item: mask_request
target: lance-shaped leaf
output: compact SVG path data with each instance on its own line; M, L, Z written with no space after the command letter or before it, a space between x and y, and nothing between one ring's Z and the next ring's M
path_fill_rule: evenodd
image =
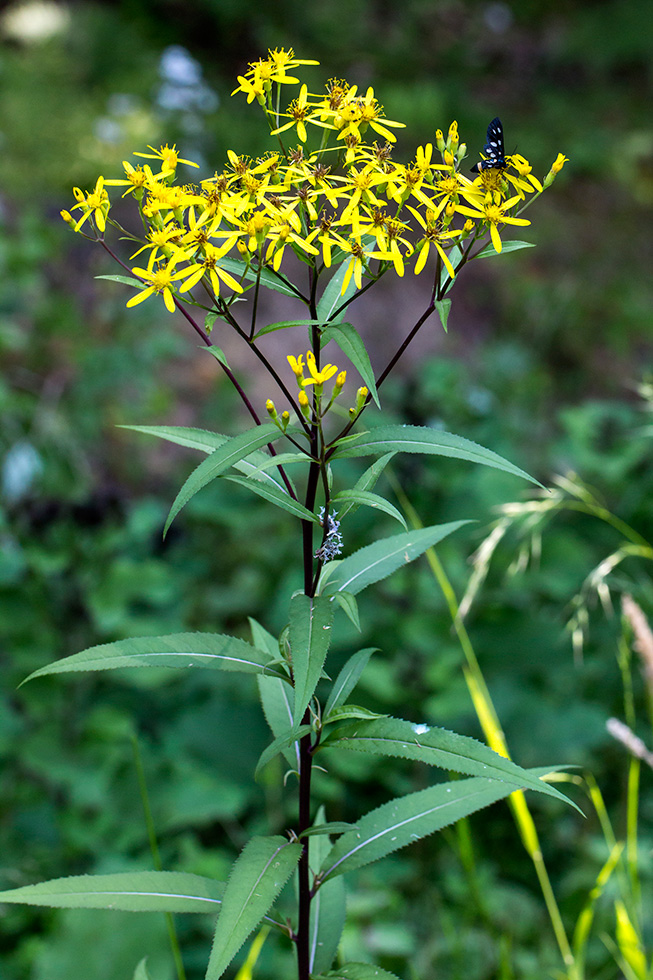
M324 721L328 719L330 713L345 702L356 685L370 657L379 648L373 647L358 651L349 658L341 670L333 685L324 710Z
M303 845L299 842L290 843L281 836L268 837L254 837L248 842L233 866L224 894L205 980L218 980L242 945L268 911L298 863Z
M497 255L526 248L535 247L534 243L530 243L522 241L504 241L502 244L502 249L501 254L497 252L492 243L490 243L477 253L476 258L483 257L497 256Z
M280 293L294 297L301 295L297 289L280 274L264 268L257 268L252 265L247 266L242 262L236 259L224 256L220 261L220 266L239 278L251 281L253 283L258 279L261 285Z
M444 299L442 300L435 300L435 306L437 311L443 328L445 332L448 332L448 318L451 306L451 299Z
M266 325L256 332L253 338L255 340L266 334L280 330L300 326L305 326L309 328L313 326L322 326L324 321L309 319L299 319L289 321L277 322Z
M447 432L422 426L401 425L378 426L369 431L361 433L342 445L337 445L331 458L355 457L392 451L453 457L499 469L532 482L540 484L525 472L496 453L460 436Z
M357 289L353 275L343 295L342 286L348 267L348 262L343 262L335 271L325 288L317 306L317 313L322 323L327 324L343 322L345 313L344 309L338 316L336 320L333 319L335 311L354 295Z
M22 683L41 676L80 671L97 671L121 668L148 667L163 667L180 668L197 667L249 673L267 673L279 677L285 676L279 669L266 666L266 658L259 650L243 640L223 634L195 633L181 633L155 637L136 637L91 647L79 653L56 661L33 672Z
M496 753L486 745L472 738L439 728L433 728L390 717L384 717L373 720L350 721L338 726L320 745L320 750L327 748L344 748L380 756L390 756L411 759L447 770L462 773L469 776L486 776L506 781L515 788L532 789L557 798L566 802L570 802L563 794L537 776Z
M276 739L293 727L294 703L294 692L291 686L274 676L257 675L257 681L260 699L266 720ZM279 657L279 641L255 620L249 617L254 645L266 654L268 659L273 660ZM295 743L288 748L282 750L284 756L293 770L298 772L300 767L299 744Z
M136 968L133 975L133 980L152 980L151 974L149 972L147 968L147 957L144 957L139 963Z
M335 957L345 923L346 901L344 879L340 876L324 884L313 897L310 909L309 940L309 962L311 974L329 969ZM311 839L309 845L309 863L312 868L319 868L333 846L327 836L320 835ZM324 818L324 811L321 806L313 830L320 831Z
M257 481L253 479L235 476L226 476L223 478L242 486L296 517L300 519L319 524L319 518L293 498L285 491L274 485Z
M357 594L369 585L385 578L397 569L418 557L425 551L469 521L458 521L402 533L382 539L357 551L352 555L340 561L323 585L324 595L330 595L342 591Z
M390 801L356 820L357 830L349 832L339 838L323 863L320 872L320 880L327 880L373 862L401 848L505 797L515 790L515 786L498 780L474 777L469 779L440 784Z
M216 913L220 908L226 883L189 873L154 871L141 871L99 875L85 875L61 878L0 892L0 902L64 908L112 909L126 911L159 911L181 913Z
M209 454L229 442L230 437L219 433L192 427L121 425L117 427L157 437L178 445L199 450ZM273 484L283 489L283 485L274 475L267 472L271 467L283 463L280 458L271 457L261 450L256 450L243 459L233 464L234 468L256 479Z
M386 454L377 460L363 473L354 486L353 490L371 491L384 469L396 453L392 452ZM346 501L343 505L338 507L338 516L341 521L348 513L355 511L359 505L352 501Z
M164 528L164 535L179 512L198 491L258 448L279 438L283 434L274 423L270 422L255 427L234 437L217 449L194 470L185 482L173 503Z
M273 759L287 748L297 743L307 734L311 733L313 730L311 725L301 725L297 728L293 728L277 737L263 752L258 760L255 772L255 778L257 778L262 769Z
M359 490L353 488L341 491L334 497L334 505L339 506L341 501L346 503L349 502L361 506L361 505L376 509L392 517L396 520L407 530L406 522L403 516L394 505L378 494L367 491Z
M290 606L290 621L289 638L291 651L295 694L294 717L294 726L299 725L320 678L331 639L331 630L334 613L334 605L331 599L324 597L311 597L299 594L293 597Z
M330 325L322 332L322 348L333 338L342 351L355 367L379 408L380 404L376 387L374 372L364 343L351 323L339 322Z
M314 976L312 980L400 980L396 975L378 967L365 963L352 962L333 970Z

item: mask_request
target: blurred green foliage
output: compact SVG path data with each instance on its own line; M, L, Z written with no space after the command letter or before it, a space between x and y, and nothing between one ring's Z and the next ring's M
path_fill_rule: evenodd
M298 528L231 485L214 484L197 496L163 544L160 533L168 505L196 457L115 428L116 423L196 424L231 433L242 421L235 400L182 325L145 306L126 314L121 286L92 279L115 270L59 223L58 210L71 205L70 185L90 186L99 172L115 177L131 151L168 141L213 168L230 148L254 155L263 148L259 116L229 95L237 73L269 47L288 46L364 88L372 83L389 116L408 122L412 148L457 117L463 138L480 146L488 119L500 112L508 140L544 173L560 149L572 160L536 212L528 237L540 247L475 268L455 292L448 337L429 327L429 353L383 391L387 417L447 427L512 459L543 480L570 467L598 489L608 509L653 538L651 441L633 391L651 351L650 219L653 191L650 42L653 8L646 0L557 5L466 0L301 4L293 0L266 5L249 0L128 0L64 5L72 17L60 34L31 43L5 31L0 49L0 345L3 367L0 383L0 646L5 653L0 711L0 870L3 888L66 874L150 866L130 741L138 733L166 867L225 877L234 853L254 831L278 832L287 817L275 781L251 784L253 766L268 737L249 679L157 673L19 683L32 669L89 645L131 635L194 629L245 632L247 614L278 631L284 624L298 545ZM624 714L616 648L620 623L596 610L583 663L574 662L564 626L568 603L588 572L618 543L611 529L570 513L550 526L539 566L521 577L507 574L513 554L501 551L468 624L513 753L521 765L563 760L593 770L619 823L625 756L604 731L607 716ZM404 976L497 977L540 978L559 964L533 874L501 804L471 822L474 859L469 863L460 833L424 843L358 875L344 942L349 958L371 958ZM359 693L369 707L479 735L446 610L427 567L418 562L361 600L362 638L345 626L335 660L358 646L379 646ZM71 950L89 950L85 980L124 979L145 953L160 980L172 976L160 918L11 908L0 911L0 970L3 980L71 978ZM394 473L425 522L491 516L491 508L523 491L496 471L412 459L395 463ZM606 856L597 825L542 799L535 805L546 857L570 927ZM372 765L354 756L317 779L333 819L349 819L363 807L424 784L426 774L410 765ZM461 595L469 573L467 557L484 534L482 526L443 544L439 554ZM202 976L212 923L179 918L190 980ZM647 611L653 609L650 576L631 566L618 573ZM370 539L373 515L360 511L345 532L351 550ZM650 853L651 784L643 777L641 854ZM597 940L591 949L593 975L618 976L610 955ZM268 941L260 962L263 977L279 975L279 951ZM377 309L360 306L363 330L389 332ZM409 284L398 283L389 308L393 317ZM643 885L651 889L650 859L642 862ZM598 909L599 927L612 915L608 904Z

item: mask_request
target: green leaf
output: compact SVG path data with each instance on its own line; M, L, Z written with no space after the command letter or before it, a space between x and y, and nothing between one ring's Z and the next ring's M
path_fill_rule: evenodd
M324 595L330 595L339 591L345 591L356 595L368 586L385 578L400 567L420 556L425 551L470 521L457 521L445 524L432 526L415 531L404 532L378 541L359 550L349 557L341 560L324 585Z
M534 243L530 243L521 241L504 241L502 244L502 249L501 253L496 252L494 246L491 242L481 250L475 257L478 258L494 256L526 248L535 247Z
M357 481L353 489L360 491L371 491L375 485L384 469L396 454L395 452L389 452L378 459L367 469ZM338 513L339 520L342 520L348 513L352 513L357 509L358 505L354 503L350 502L339 508Z
M275 738L280 737L293 726L294 708L294 692L291 686L278 678L267 675L257 675L257 681L260 698L266 720ZM288 748L282 750L284 756L293 771L298 772L300 767L299 744L295 743Z
M216 913L220 907L226 883L189 873L154 871L142 871L100 875L85 875L61 878L0 892L0 902L64 908L111 909L126 911L162 911L182 913Z
M174 501L164 527L164 536L176 516L194 495L209 483L247 456L254 450L279 438L282 434L276 425L271 422L257 426L230 439L224 445L217 449L194 470L185 482Z
M333 685L324 710L324 721L328 720L330 713L345 702L355 687L372 654L379 649L375 647L361 649L349 658L341 670Z
M297 452L279 453L274 456L267 456L262 452L259 454L264 457L261 463L251 472L250 476L255 477L277 466L286 466L301 463L307 464L311 462L313 458L309 454L302 452Z
M209 353L224 366L227 368L229 368L228 362L224 353L219 347L211 345L213 346L199 348L206 351Z
M500 469L542 486L526 473L494 452L460 436L440 430L421 426L400 425L378 426L370 431L360 433L344 445L338 444L330 459L361 456L391 451L445 456L458 458Z
M374 719L381 719L387 716L357 705L348 703L333 709L329 717L324 719L324 724L330 724L351 719L363 719L367 721ZM327 748L331 746L326 742L321 747ZM349 748L354 746L345 746Z
M515 790L514 785L492 779L473 777L473 778L444 783L392 800L373 810L356 821L358 829L340 837L321 866L320 879L326 880L369 864L401 848L505 797Z
M120 425L118 427L162 438L170 442L186 447L200 450L208 454L223 446L229 441L230 437L203 429L188 427ZM283 484L276 478L265 472L281 457L273 457L262 451L256 450L244 459L234 464L234 468L255 479L268 482L283 489Z
M283 491L274 485L260 482L255 479L235 476L225 476L223 478L246 488L296 517L319 525L319 520L316 515L311 512L300 503L289 495L287 491Z
M327 969L331 966L335 957L345 924L346 902L344 879L340 876L324 884L313 897L310 910L309 935L309 964L311 975L315 972ZM340 833L353 828L344 825L324 824L324 808L320 806L314 826L307 831L305 836L315 834L319 836L312 836L309 843L309 863L312 868L320 867L332 847L332 843L325 835L327 828L332 828L332 833ZM335 826L344 828L336 831Z
M219 448L229 441L228 436L198 428L173 426L155 426L120 425L116 427L159 437L175 444L194 449L198 449L206 453L212 453L215 449Z
M220 266L239 278L254 282L258 279L261 285L288 296L298 297L298 290L285 280L267 269L258 270L252 266L248 267L242 262L236 259L224 257L220 259Z
M255 779L257 779L263 768L274 758L283 752L283 750L297 743L307 734L311 733L313 730L311 725L303 725L296 728L290 729L275 739L263 752L258 760L255 772Z
M385 970L366 963L351 962L343 966L312 978L312 980L400 980L396 975Z
M403 516L397 508L380 495L367 491L351 488L339 492L334 499L334 503L338 504L342 501L370 507L370 508L379 510L394 518L407 530L407 525Z
M257 331L253 339L256 339L263 335L280 330L300 326L305 326L308 328L314 326L323 326L323 321L311 319L297 319L269 324Z
M433 766L471 776L486 776L506 781L515 788L532 789L568 802L567 798L552 786L544 782L535 775L496 753L484 744L472 738L439 728L433 728L390 717L384 717L377 720L349 722L330 732L329 736L320 744L320 749L339 747L381 756L392 756L420 761Z
M320 678L330 643L334 609L333 601L324 597L311 597L301 594L293 597L290 606L290 623L289 638L292 657L295 697L294 716L294 726L299 725Z
M274 737L278 737L293 727L294 701L294 691L290 685L276 677L258 674L256 678L262 707L267 722ZM279 657L279 641L250 616L249 622L251 627L253 644L266 654L271 661ZM283 750L284 756L293 770L299 772L299 745L295 744L288 749Z
M361 628L357 602L355 598L351 593L345 592L335 592L335 601L340 606L360 634Z
M270 908L298 863L303 845L299 842L289 843L283 836L268 837L254 837L245 846L233 867L225 890L206 975L206 980L218 980L242 945Z
M143 287L143 281L136 278L119 275L100 275L93 278L118 282L127 285L139 288L139 289Z
M317 305L317 313L321 323L331 325L334 312L356 293L357 289L353 275L350 279L345 293L341 294L342 285L348 266L348 262L344 262L336 270L327 284ZM344 308L335 322L342 322L345 314Z
M451 300L447 298L447 299L435 301L435 306L445 333L448 333L448 319L451 306Z
M356 825L347 822L339 821L334 821L313 826L302 832L299 836L302 838L324 835L338 835L353 829L356 829ZM330 844L328 849L330 850Z
M380 409L380 404L376 387L374 372L365 345L352 324L345 322L331 324L323 331L321 346L324 347L332 338L355 367L369 390L376 404Z
M283 676L280 670L267 666L260 652L244 640L223 634L195 633L180 633L156 637L137 637L94 646L74 655L55 661L31 673L21 684L40 676L81 671L99 671L120 668L149 667L170 667L175 668L198 667L249 673L271 674L277 677Z
M147 957L144 957L139 963L136 968L133 975L133 980L151 980L151 976L147 969Z

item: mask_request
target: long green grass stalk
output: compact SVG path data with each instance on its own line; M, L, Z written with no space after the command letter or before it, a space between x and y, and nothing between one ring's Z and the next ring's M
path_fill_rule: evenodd
M432 547L426 553L430 568L444 596L458 640L464 653L466 664L464 675L476 713L489 746L500 755L510 758L506 740L468 633L459 612L459 605L454 589L435 551ZM523 792L519 791L509 795L508 801L523 844L533 863L559 950L570 980L580 980L571 946L560 913L543 857L535 825ZM416 512L397 481L389 474L391 483L404 512L414 529L419 529L423 526Z
M149 798L145 773L137 737L132 734L131 739L135 765L151 853L154 867L157 872L163 870ZM172 913L164 912L169 941L177 975L177 980L186 980L186 976L179 943Z

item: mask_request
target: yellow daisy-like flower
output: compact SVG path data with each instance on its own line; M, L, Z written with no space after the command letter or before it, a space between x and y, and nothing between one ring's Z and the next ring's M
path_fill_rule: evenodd
M203 247L203 260L193 264L175 275L177 279L185 278L186 280L180 288L180 293L184 293L192 289L207 273L211 282L215 296L219 296L221 281L235 292L242 293L244 289L234 277L219 265L219 261L230 248L230 242L219 249L207 242Z
M296 358L292 355L287 355L287 359L291 368L297 379L298 383L303 384L303 354Z
M510 216L509 209L521 200L520 195L516 195L502 204L486 203L474 209L461 205L456 205L455 210L472 218L483 220L489 228L492 242L496 251L501 252L502 244L497 225L504 224L509 224L525 226L531 224L529 220Z
M174 259L165 266L161 266L155 269L144 269L136 267L131 269L134 274L143 280L144 289L126 303L126 307L132 307L139 304L155 293L161 294L164 300L165 305L169 312L174 312L175 308L173 289L172 283L185 275L185 271L173 273Z
M124 197L131 193L139 199L142 195L149 182L154 181L154 176L149 165L133 167L128 161L123 161L123 165L127 179L113 179L105 180L106 186L126 186L127 190L121 195Z
M308 139L306 127L307 122L325 129L333 129L334 127L328 123L321 120L315 110L314 104L308 102L307 87L304 83L301 88L299 97L291 103L286 113L278 114L291 120L289 122L271 131L272 136L277 135L291 128L296 127L298 137L303 144Z
M419 254L414 269L416 275L422 271L428 259L432 245L439 255L451 279L455 278L455 271L447 254L442 247L445 242L450 248L453 244L453 240L462 234L462 229L448 230L443 230L437 215L432 209L427 210L425 218L411 206L407 204L408 208L421 225L425 232L424 240L418 245L416 250Z
M75 225L74 230L78 231L89 217L93 216L96 226L101 233L105 232L106 219L110 206L108 195L104 188L104 179L101 175L97 180L93 191L85 193L77 187L73 188L73 193L78 203L73 206L72 210L80 209L84 212Z
M173 175L179 162L198 168L199 164L187 159L179 157L175 144L171 148L166 144L157 150L153 147L148 145L148 149L153 153L137 152L133 155L150 159L157 159L161 161L161 172L157 176Z
M307 367L311 377L310 379L305 379L304 384L307 385L314 384L317 386L321 386L330 378L338 372L337 366L330 364L325 365L321 370L317 370L316 360L313 352L309 350L306 355Z

